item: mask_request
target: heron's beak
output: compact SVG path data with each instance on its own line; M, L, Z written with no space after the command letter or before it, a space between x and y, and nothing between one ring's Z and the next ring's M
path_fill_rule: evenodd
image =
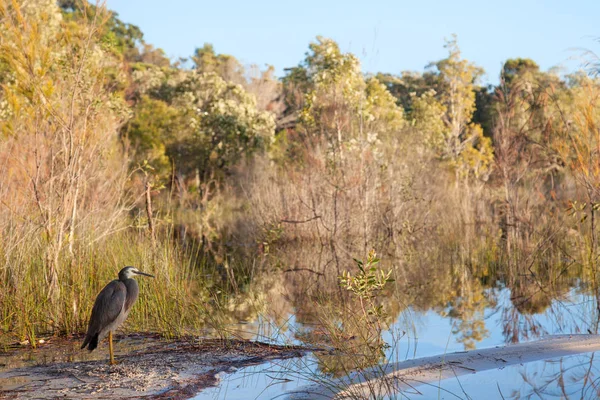
M134 272L139 275L145 275L143 276L153 277L154 279L154 275L149 274L139 271Z

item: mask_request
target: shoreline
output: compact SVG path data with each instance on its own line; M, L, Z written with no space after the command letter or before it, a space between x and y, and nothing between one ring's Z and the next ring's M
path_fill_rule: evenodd
M34 364L11 368L5 361L23 354L23 349L14 349L6 353L0 353L0 381L0 398L41 399L93 397L107 399L142 397L152 399L184 399L192 397L203 389L217 385L219 381L218 374L232 372L239 368L260 364L271 360L301 357L315 349L299 346L285 346L242 340L229 340L211 339L170 341L146 339L142 343L122 343L132 339L126 337L117 341L117 365L108 365L107 346L103 344L93 360L75 360L56 362L57 359L43 353L58 349L58 359L72 357L71 350L79 343L79 339L50 340L33 351L41 356Z

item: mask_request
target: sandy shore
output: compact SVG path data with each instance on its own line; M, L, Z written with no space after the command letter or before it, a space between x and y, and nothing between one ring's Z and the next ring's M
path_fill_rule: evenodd
M254 365L275 359L282 359L303 356L308 350L303 348L276 346L263 343L235 340L224 341L216 340L204 340L197 342L165 342L156 340L157 344L146 346L117 357L119 364L112 366L107 364L107 359L65 362L44 361L45 355L40 356L35 364L11 368L7 360L18 355L24 349L14 349L6 353L0 353L0 398L17 399L93 398L98 399L143 398L150 399L186 399L192 397L202 389L218 383L217 375L222 372L234 371L238 368ZM78 343L47 344L47 346L74 348ZM107 356L104 348L94 356L101 358Z

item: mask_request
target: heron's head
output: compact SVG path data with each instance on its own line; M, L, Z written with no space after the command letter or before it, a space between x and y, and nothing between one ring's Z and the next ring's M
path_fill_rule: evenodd
M137 275L141 275L145 276L154 277L153 275L145 273L140 271L136 268L131 266L125 266L119 273L119 280L123 280L127 279L132 278Z

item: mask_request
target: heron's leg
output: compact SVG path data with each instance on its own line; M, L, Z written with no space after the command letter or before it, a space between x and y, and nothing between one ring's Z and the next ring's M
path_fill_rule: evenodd
M109 331L108 337L109 339L109 346L110 360L110 364L113 365L117 364L114 358L113 343L112 338L113 340L113 336L112 331Z

